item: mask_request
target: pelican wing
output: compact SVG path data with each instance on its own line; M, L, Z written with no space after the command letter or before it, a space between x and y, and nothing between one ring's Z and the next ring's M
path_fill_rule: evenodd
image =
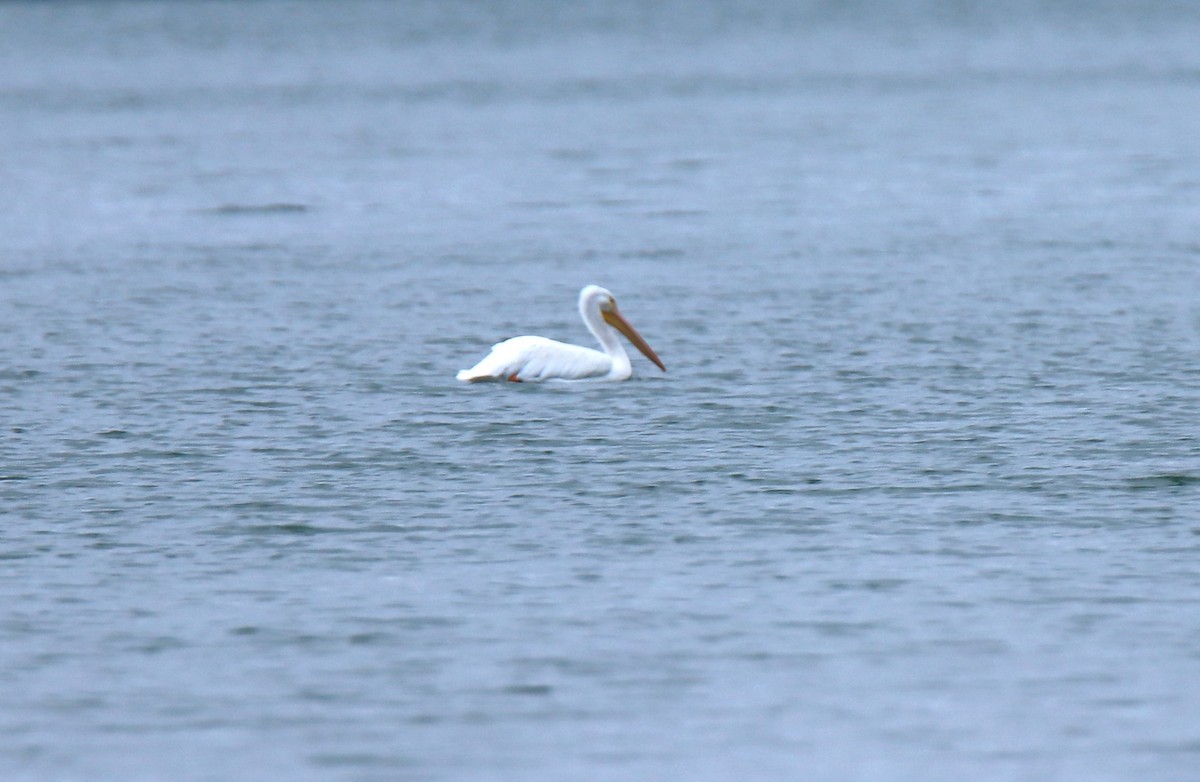
M553 379L576 380L603 377L612 370L612 360L602 352L537 336L520 336L496 344L488 355L471 369L463 370L456 375L459 380L470 382L505 380L536 382Z

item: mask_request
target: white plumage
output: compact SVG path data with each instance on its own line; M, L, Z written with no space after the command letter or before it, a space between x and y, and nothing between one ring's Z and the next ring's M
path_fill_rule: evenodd
M467 382L506 380L515 382L608 380L614 381L628 379L632 373L630 360L618 337L618 331L623 334L649 359L665 372L664 364L636 330L621 314L611 291L590 284L580 291L579 310L584 323L597 339L604 351L581 347L538 336L518 336L496 344L488 355L472 368L459 371L457 379Z

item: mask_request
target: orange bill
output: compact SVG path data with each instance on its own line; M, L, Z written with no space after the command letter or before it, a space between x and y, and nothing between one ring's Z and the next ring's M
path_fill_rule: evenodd
M647 358L665 372L665 366L659 357L631 324L615 309L602 312L604 320L619 331Z

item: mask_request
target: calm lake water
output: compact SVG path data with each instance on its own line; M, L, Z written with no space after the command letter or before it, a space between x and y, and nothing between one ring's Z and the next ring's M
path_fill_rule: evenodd
M1188 780L1200 769L1200 18L1188 3L873 3L609 3L586 7L531 0L512 2L0 3L0 774L6 780ZM528 332L588 344L574 301L584 283L605 284L670 369L664 375L637 355L631 382L604 386L460 385L453 378L501 338Z

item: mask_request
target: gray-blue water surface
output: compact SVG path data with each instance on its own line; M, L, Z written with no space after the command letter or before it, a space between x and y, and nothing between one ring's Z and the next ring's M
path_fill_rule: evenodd
M0 772L5 780L651 780L1193 780L1200 765L1200 47L1200 19L1186 4L780 3L529 3L2 3L0 18ZM500 338L530 332L587 344L573 304L580 285L606 284L670 368L664 376L638 356L630 383L582 388L459 384L452 377Z

